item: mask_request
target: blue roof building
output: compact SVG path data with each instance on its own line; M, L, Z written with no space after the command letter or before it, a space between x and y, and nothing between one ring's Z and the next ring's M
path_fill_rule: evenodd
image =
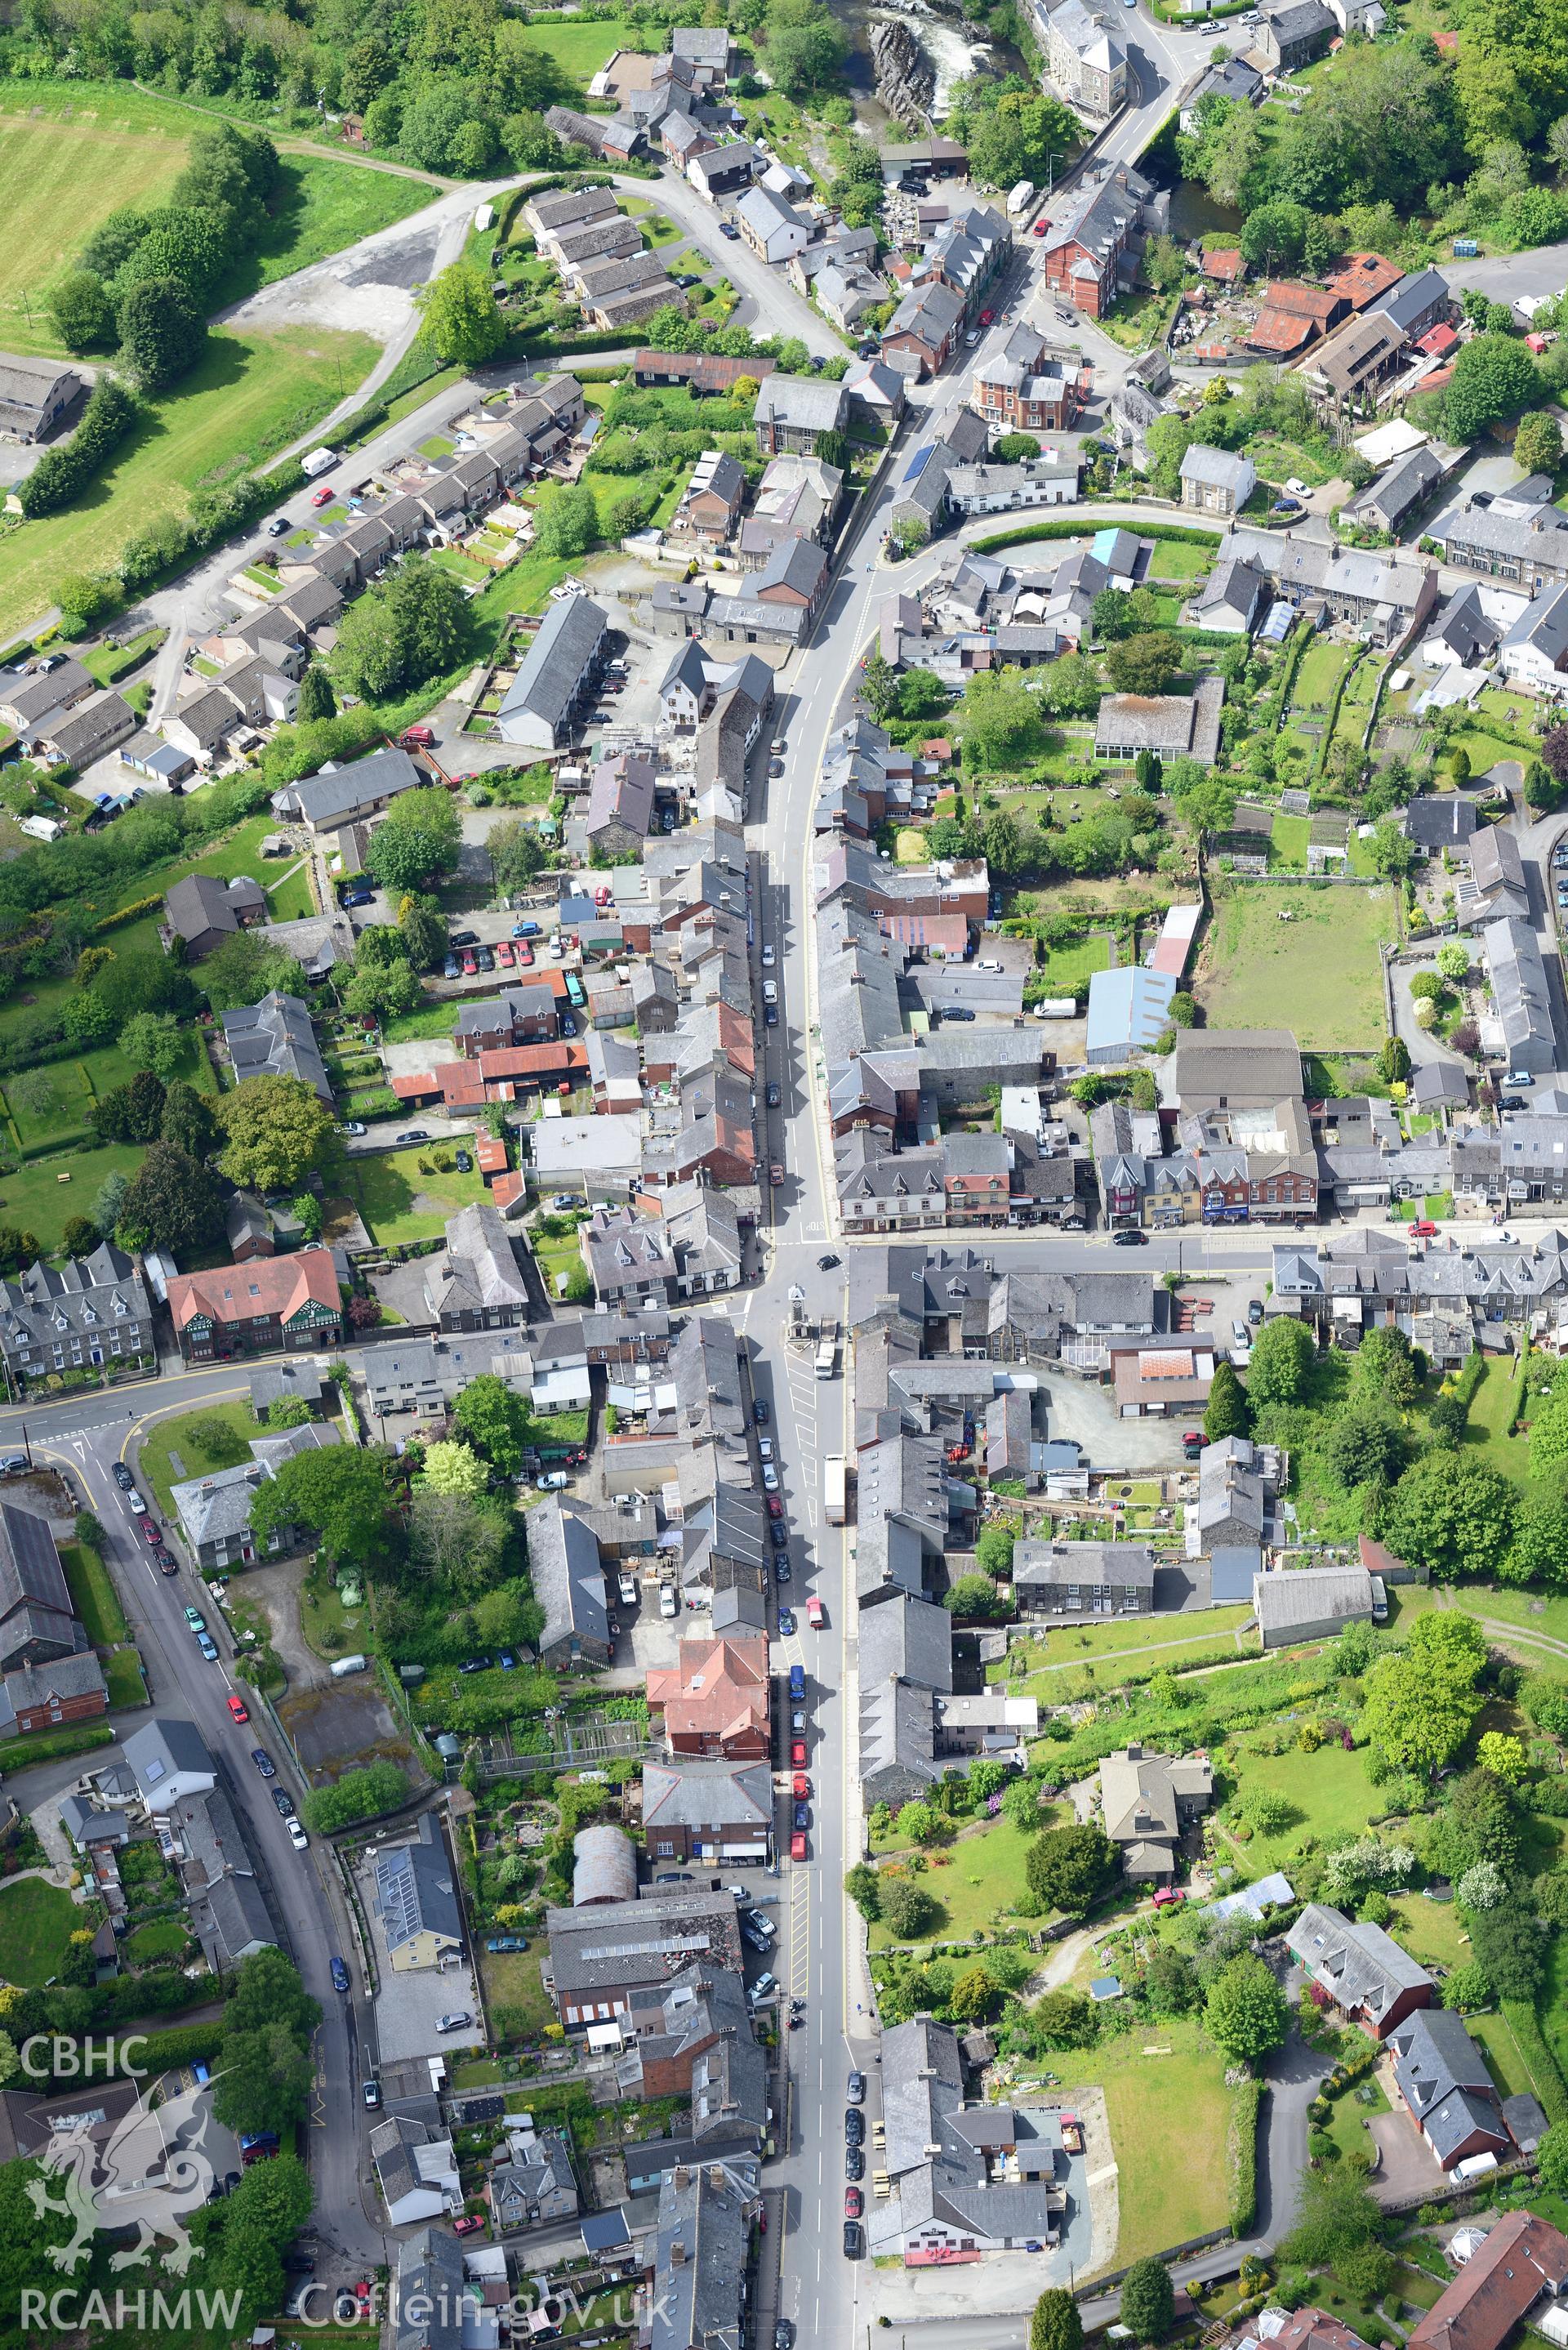
M1170 1003L1177 988L1174 975L1136 966L1092 974L1089 989L1086 1026L1086 1059L1091 1066L1122 1065L1136 1052L1151 1049L1168 1024Z

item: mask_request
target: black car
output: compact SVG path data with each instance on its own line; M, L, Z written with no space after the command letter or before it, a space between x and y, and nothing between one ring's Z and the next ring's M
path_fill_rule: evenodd
M782 2319L775 2322L774 2340L774 2350L793 2350L794 2339L794 2326L791 2321Z
M481 944L475 950L476 962L481 972L487 972L493 971L495 967L495 960L493 951L488 945Z
M295 1807L292 1799L285 1790L275 1787L272 1792L272 1798L279 1814L286 1819L294 1816Z
M1254 1298L1248 1305L1248 1321L1254 1325L1261 1324L1264 1318L1264 1309L1262 1300Z
M678 1871L668 1871L656 1875L653 1881L657 1884L687 1884L696 1882L691 1873Z
M764 1006L764 1025L770 1028L778 1025L778 1006L774 1003L769 1003Z
M455 1165L457 1171L466 1173L472 1170L473 1161L471 1155L467 1150L460 1149L455 1153Z
M270 1781L275 1777L275 1768L266 1751L258 1747L252 1751L252 1760L264 1780Z
M950 1005L942 1008L940 1016L942 1021L950 1023L974 1023L976 1016L975 1011L970 1007L960 1005Z
M753 1413L754 1424L758 1426L767 1426L770 1415L768 1404L764 1399L758 1399L753 1401Z
M779 1107L781 1102L781 1088L776 1081L767 1083L765 1093L766 1105L769 1108Z
M132 1474L128 1466L122 1461L116 1461L112 1467L112 1474L115 1482L121 1491L129 1491L132 1489L134 1482Z
M846 2111L844 2120L844 2134L846 2146L858 2147L863 2146L865 2136L865 2122L863 2114L857 2108L848 2107Z
M1112 1244L1121 1246L1141 1246L1147 1244L1147 1236L1141 1229L1131 1228L1117 1231L1112 1234Z
M803 1831L809 1828L810 1823L809 1805L805 1802L797 1802L793 1808L792 1825L794 1830Z
M1509 1094L1501 1097L1500 1106L1503 1110L1515 1111L1522 1109L1524 1106L1523 1097L1516 1094Z
M845 2257L850 2260L857 2260L862 2257L863 2246L862 2230L859 2222L846 2220L843 2226L843 2241Z
M818 1268L825 1271L836 1269L840 1263L841 1260L836 1253L826 1253L817 1258Z
M845 2159L845 2174L846 2180L857 2183L864 2176L864 2155L858 2145L846 2146Z
M491 1659L486 1655L464 1660L459 1667L460 1673L466 1675L490 1669Z
M782 1520L770 1521L770 1535L774 1547L782 1550L787 1548L789 1539L788 1529Z
M789 1559L781 1554L774 1562L774 1575L775 1584L781 1586L787 1585L791 1579L792 1571ZM787 1543L787 1534L784 1534L784 1538ZM784 1529L779 1529L782 1535Z
M449 945L457 948L475 946L479 943L477 933L471 930L467 929L449 934Z

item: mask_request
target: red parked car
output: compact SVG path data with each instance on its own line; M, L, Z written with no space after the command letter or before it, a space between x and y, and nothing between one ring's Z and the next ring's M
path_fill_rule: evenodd
M862 2190L857 2186L847 2186L845 2190L844 2206L844 2216L847 2219L857 2220L862 2216L863 2207Z
M227 1706L232 1717L236 1723L247 1723L250 1719L248 1710L242 1700L236 1695L230 1695L227 1700Z
M804 1739L796 1739L792 1742L791 1750L791 1766L804 1766L807 1760L806 1747Z
M485 2224L483 2217L476 2214L468 2214L454 2220L452 2226L454 2235L462 2237L482 2231Z
M156 1522L150 1514L143 1514L138 1520L139 1526L148 1543L155 1547L161 1544L162 1536Z
M806 1835L803 1832L797 1831L792 1835L790 1852L792 1862L804 1863L807 1856Z

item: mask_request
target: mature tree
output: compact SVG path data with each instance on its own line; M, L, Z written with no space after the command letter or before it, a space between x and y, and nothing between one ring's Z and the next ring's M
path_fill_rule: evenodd
M160 1131L161 1139L186 1151L192 1158L202 1159L213 1148L217 1132L208 1097L182 1080L170 1084L165 1094Z
M1552 2125L1540 2141L1537 2152L1537 2167L1542 2187L1560 2199L1568 2194L1568 2120Z
M224 2032L222 2065L215 2078L213 2105L215 2118L236 2132L289 2131L304 2118L315 2065L308 2051L285 2024L275 2024L254 2033Z
M1037 2303L1031 2320L1029 2350L1082 2350L1085 2336L1082 2318L1074 2294L1067 2289L1059 2287L1044 2291Z
M974 2023L987 2022L994 2016L1001 1995L1001 1988L995 1977L982 1960L978 1960L960 1973L954 1983L948 2003L948 2012L954 2022Z
M1182 669L1184 655L1180 639L1172 630L1157 629L1137 633L1109 646L1105 660L1110 682L1119 691L1143 696L1155 696L1164 692Z
M264 1192L298 1188L309 1174L325 1165L332 1149L335 1128L332 1115L307 1082L285 1075L265 1075L245 1080L218 1103L215 1116L224 1143L218 1164L235 1184Z
M971 1621L1003 1620L1010 1612L1007 1603L1001 1597L990 1578L982 1575L960 1576L946 1593L944 1604L953 1617Z
M821 0L771 0L763 28L765 61L772 82L786 98L797 99L840 84L847 47L846 36Z
M1251 1412L1246 1395L1233 1368L1228 1361L1221 1361L1216 1367L1203 1423L1204 1432L1213 1440L1231 1436L1244 1436L1251 1427Z
M130 1083L100 1097L92 1107L91 1118L98 1133L106 1140L137 1143L148 1143L159 1138L167 1094L161 1079L150 1068L141 1070Z
M1516 415L1542 392L1542 378L1526 347L1513 335L1487 332L1462 345L1455 362L1453 378L1443 394L1447 429L1451 436L1464 442L1475 439L1491 424Z
M356 968L344 984L340 999L344 1011L355 1018L370 1018L380 1024L419 1009L425 999L420 980L405 959L391 962Z
M419 893L407 893L402 899L398 909L398 931L411 968L417 972L431 970L441 960L447 950L447 924L436 899Z
M547 484L541 491L535 505L535 542L539 553L557 558L576 558L596 545L600 535L597 502L589 484Z
M1376 825L1369 848L1369 855L1375 869L1383 878L1392 879L1401 879L1413 868L1416 852L1413 845L1399 825L1391 818L1385 817Z
M919 1881L906 1877L893 1877L883 1873L878 1879L880 1918L895 1939L904 1942L919 1940L929 1934L939 1916L939 1902Z
M878 648L875 648L862 665L858 691L872 717L879 723L891 714L897 707L900 682L898 671L886 659Z
M1144 1978L1145 1991L1153 2013L1163 2016L1187 2013L1197 2004L1200 1991L1193 1960L1172 1944L1158 1941L1149 1954Z
M1030 2021L1039 2040L1046 2046L1075 2049L1092 2047L1098 2038L1099 2022L1095 2007L1085 1992L1066 1984L1044 1994L1030 2012Z
M285 950L271 943L258 931L241 931L227 939L200 963L200 983L214 1014L253 1005L274 991L304 997L308 984L298 961Z
M847 1871L843 1881L845 1891L868 1922L876 1922L881 1916L882 1882L878 1871L867 1863L859 1862Z
M384 819L372 833L367 853L367 868L379 884L391 891L413 890L421 884L450 873L456 865L462 840L461 818L452 796L441 787L408 791L393 800Z
M1272 1970L1262 1960L1248 1952L1231 1959L1210 1983L1205 1999L1204 2024L1210 2037L1229 2059L1254 2064L1285 2041L1289 2024L1289 2003Z
M416 687L455 666L462 650L466 622L462 589L454 577L422 556L408 556L388 577L355 598L338 623L338 641L332 659L348 685L369 701L385 700Z
M1561 428L1556 417L1549 411L1540 411L1521 417L1514 442L1514 459L1527 473L1541 473L1553 476L1563 463L1563 446Z
M1379 1076L1388 1084L1404 1083L1409 1077L1411 1063L1408 1048L1402 1038L1395 1036L1386 1040L1378 1054L1376 1066Z
M918 1801L902 1805L898 1814L898 1830L919 1845L932 1844L945 1840L950 1833L950 1824L946 1816L931 1803Z
M1331 1426L1325 1450L1335 1477L1350 1491L1366 1483L1391 1482L1397 1475L1405 1459L1405 1441L1397 1421L1387 1412L1375 1406L1348 1409Z
M1381 1533L1389 1548L1445 1581L1461 1575L1485 1575L1510 1550L1517 1513L1517 1496L1503 1476L1482 1459L1443 1452L1428 1453L1407 1471L1392 1492Z
M1174 2290L1168 2271L1160 2259L1151 2256L1136 2261L1128 2269L1121 2285L1119 2322L1138 2344L1156 2344L1163 2341L1174 2323Z
M303 723L333 718L337 713L337 701L328 673L319 662L311 662L300 682L296 716L297 722Z
M324 1834L400 1808L409 1797L409 1783L405 1773L391 1762L380 1761L347 1773L332 1784L306 1795L304 1812L307 1825Z
M267 1428L280 1432L309 1424L313 1417L310 1406L301 1396L279 1396L274 1398L267 1406L264 1416Z
M1031 1892L1053 1909L1077 1912L1087 1908L1106 1890L1117 1873L1118 1860L1116 1847L1099 1826L1088 1823L1045 1832L1030 1846L1026 1858L1026 1877Z
M1021 1529L1016 1521L1002 1520L990 1523L981 1532L975 1543L975 1560L977 1567L983 1573L998 1579L1008 1579L1011 1575L1014 1547Z
M454 1595L470 1599L493 1590L515 1565L514 1540L520 1521L497 1497L473 1498L464 1493L443 1493L422 1482L416 1484L410 1501L409 1529L410 1554L415 1565L441 1579Z
M162 1141L154 1141L129 1183L120 1206L119 1231L128 1247L161 1247L176 1254L210 1246L222 1233L222 1214L217 1187L207 1169L181 1148Z
M68 271L54 284L47 298L49 314L64 345L74 355L111 348L117 338L117 324L113 304L102 279L89 270Z
M1481 1702L1473 1686L1485 1655L1484 1639L1469 1617L1445 1616L1419 1619L1406 1650L1376 1662L1368 1675L1360 1725L1370 1745L1392 1766L1429 1775L1450 1761L1469 1735ZM1463 1624L1474 1637L1480 1653L1466 1654L1466 1635L1452 1643L1418 1637L1428 1621L1435 1626ZM1450 1454L1428 1456L1450 1474L1460 1466ZM1410 1555L1402 1543L1397 1545L1401 1555ZM1401 1482L1407 1483L1422 1464Z
M1512 1546L1506 1561L1498 1562L1496 1570L1501 1580L1517 1585L1543 1584L1559 1587L1568 1582L1568 1501L1550 1495L1535 1495L1525 1502L1516 1523Z
M1540 1987L1545 1965L1550 1930L1539 1917L1511 1899L1505 1899L1491 1907L1469 1913L1472 1954L1501 2000L1532 2002Z
M1016 770L1044 747L1039 696L1028 692L1016 671L979 671L973 674L955 713L962 736L966 755L983 770L992 772Z
M1298 1402L1304 1393L1315 1354L1311 1329L1294 1319L1280 1317L1264 1324L1252 1344L1246 1385L1249 1401L1254 1412L1269 1404Z
M1463 1773L1449 1783L1443 1809L1428 1821L1423 1840L1423 1857L1428 1869L1456 1880L1479 1862L1489 1861L1508 1876L1517 1868L1521 1852L1520 1810L1509 1787L1489 1770L1478 1766Z
M118 315L120 357L144 391L161 391L191 370L203 353L207 333L205 321L184 287L171 276L149 278L133 285L119 302Z
M421 1479L430 1491L440 1495L476 1499L488 1490L489 1475L485 1466L465 1444L440 1440L427 1447Z
M422 316L421 334L443 366L457 366L466 369L481 365L494 356L506 338L507 327L498 307L489 275L472 262L458 261L438 274L418 297Z
M1241 233L1241 249L1249 265L1271 274L1286 274L1301 265L1310 221L1303 204L1286 199L1259 206L1248 215Z
M1402 1410L1410 1409L1417 1398L1417 1381L1409 1340L1402 1330L1387 1326L1375 1328L1366 1334L1354 1359L1351 1387L1352 1396L1362 1404L1378 1401Z
M329 1559L348 1559L360 1565L388 1555L393 1539L386 1468L389 1456L379 1448L337 1448L327 1451L313 1451L281 1462L275 1475L257 1488L251 1503L251 1525L265 1537L286 1524L310 1527L318 1535L320 1548Z
M1379 2243L1385 2223L1381 2210L1364 2185L1361 2175L1331 2164L1321 2169L1308 2169L1301 2179L1295 2224L1280 2249L1282 2257L1306 2269L1336 2272L1345 2256Z
M287 2245L306 2223L312 2207L312 2192L308 2174L293 2149L285 2149L269 2161L254 2164L244 2173L223 2206L223 2237L225 2243L234 2233L254 2231L277 2249Z
M503 1475L514 1476L521 1471L530 1427L529 1414L521 1398L504 1380L490 1374L479 1374L461 1390L452 1415L459 1433Z
M186 1044L176 1017L171 1013L144 1012L134 1014L121 1029L119 1041L121 1054L134 1070L151 1073L160 1082L171 1079L185 1056Z
M498 889L508 894L523 889L548 867L550 855L534 825L520 819L507 819L494 826L485 844Z
M918 665L905 671L899 681L898 699L898 715L911 721L932 720L945 713L951 699L949 691L933 672Z

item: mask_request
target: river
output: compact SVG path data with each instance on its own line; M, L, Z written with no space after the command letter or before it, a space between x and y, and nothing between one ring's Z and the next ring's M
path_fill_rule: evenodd
M932 118L939 122L950 111L952 89L957 82L973 74L1027 74L1023 57L1009 43L992 38L986 26L965 21L948 9L938 13L927 0L907 0L898 8L879 5L879 0L833 0L834 12L850 35L853 46L846 73L867 119L878 125L888 120L876 101L867 32L871 22L899 21L909 24L930 57L937 76ZM915 133L903 130L899 135L911 138Z

